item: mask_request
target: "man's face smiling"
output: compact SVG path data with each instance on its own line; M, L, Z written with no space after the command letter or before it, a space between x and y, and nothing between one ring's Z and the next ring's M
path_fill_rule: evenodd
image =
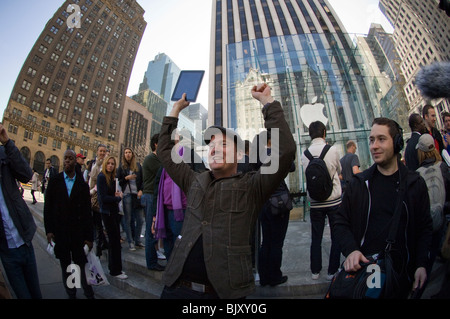
M221 133L216 135L212 136L210 143L208 145L209 149L208 156L208 160L210 168L216 177L216 178L230 176L237 172L237 167L238 155L236 149L235 143L231 140L226 138Z
M394 152L393 139L390 135L388 126L375 124L372 127L371 133L369 138L370 144L370 150L373 159L376 164L383 167L390 163L393 159L395 160Z

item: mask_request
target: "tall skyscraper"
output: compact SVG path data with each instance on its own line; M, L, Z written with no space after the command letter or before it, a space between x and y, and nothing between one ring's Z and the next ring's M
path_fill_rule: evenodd
M159 94L148 88L147 89L141 90L136 94L131 97L133 100L147 108L147 109L152 115L151 131L150 136L152 136L160 132L163 119L167 112L168 104ZM140 88L143 88L142 83Z
M171 58L164 53L160 53L153 60L149 62L147 70L144 76L143 82L140 86L140 89L144 89L147 88L154 91L162 97L168 104L172 104L171 97L177 81L181 71L179 67L171 60Z
M50 158L55 166L61 166L64 150L70 148L93 159L98 143L107 144L113 155L118 155L118 146L119 132L129 79L135 59L146 25L143 15L144 11L136 0L67 0L47 23L28 56L19 74L3 117L10 136L15 142L32 167L39 171L43 171L45 159Z
M154 114L153 121L156 125L152 130L152 135L160 132L160 123L162 123L163 117L169 114L175 101L171 101L172 95L179 77L181 70L170 57L164 53L160 53L153 60L149 62L143 81L140 85L138 94L132 97L135 100L144 105ZM197 129L193 119L188 118L188 113L181 113L179 116L179 120L178 129L186 129L191 132L192 136L196 136ZM154 97L151 99L145 98L157 94L168 104L164 109L166 114L163 113L160 103L154 104L158 100Z
M311 121L320 120L327 126L327 137L330 142L336 144L344 155L344 144L350 139L357 140L360 159L363 167L368 167L371 161L367 142L372 120L378 107L370 96L374 95L368 91L373 89L366 86L361 74L361 58L353 43L333 9L326 0L217 0L213 2L212 37L211 41L209 123L234 128L250 137L256 133L255 128L259 125L254 112L245 111L255 106L250 93L251 86L262 79L272 85L274 97L283 105L286 118L297 143L297 161L310 143L308 128ZM291 190L296 191L305 189L302 167L297 163L297 172L289 174Z
M364 78L367 86L373 86L375 90L377 102L379 106L379 115L395 120L404 129L404 134L410 132L409 124L408 120L409 116L409 105L403 87L405 83L405 78L402 73L400 68L401 60L395 48L395 43L392 34L386 33L382 26L378 24L372 23L367 36L358 36L358 50L363 53L362 58L364 62L363 72Z
M429 101L423 98L414 83L415 76L422 66L428 65L436 61L446 61L450 60L450 19L443 10L439 9L439 0L420 1L418 0L380 0L380 8L394 28L394 32L393 36L396 46L396 50L400 58L400 70L405 79L403 89L406 95L409 105L409 113L420 112L422 108L426 103L430 103L437 108L438 123L443 124L439 114L443 111L450 111L450 102L445 99L438 99L433 101Z

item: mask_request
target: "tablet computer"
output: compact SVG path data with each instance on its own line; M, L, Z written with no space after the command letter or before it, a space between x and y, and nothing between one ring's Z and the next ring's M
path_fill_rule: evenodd
M197 70L191 70L187 71L185 70L180 73L177 83L173 92L171 100L176 102L182 98L183 93L186 93L186 100L190 102L195 102L200 88L201 84L205 71Z

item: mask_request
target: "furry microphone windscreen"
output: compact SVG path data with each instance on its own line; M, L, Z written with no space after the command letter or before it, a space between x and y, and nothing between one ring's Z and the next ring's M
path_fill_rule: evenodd
M423 67L422 67L417 74L415 79L415 83L418 88L421 92L423 96L431 99L442 98L450 98L450 62L435 62L431 64Z

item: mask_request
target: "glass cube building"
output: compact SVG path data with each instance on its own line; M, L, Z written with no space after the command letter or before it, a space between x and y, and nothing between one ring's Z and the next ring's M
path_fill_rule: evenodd
M364 53L357 48L352 36L346 33L342 24L329 4L326 0L251 0L247 1L217 0L213 6L213 36L211 48L212 53L210 83L211 91L209 115L209 124L220 125L236 129L244 139L250 140L263 129L261 106L252 97L250 93L251 87L263 81L271 85L274 98L281 102L292 133L297 144L296 171L289 174L288 179L291 192L297 192L305 189L304 172L300 159L303 152L311 143L307 127L312 121L321 120L327 127L327 141L331 144L336 145L343 156L346 142L351 139L357 143L358 154L363 170L371 165L368 141L372 120L381 115L380 105L373 82L374 76L363 69Z

